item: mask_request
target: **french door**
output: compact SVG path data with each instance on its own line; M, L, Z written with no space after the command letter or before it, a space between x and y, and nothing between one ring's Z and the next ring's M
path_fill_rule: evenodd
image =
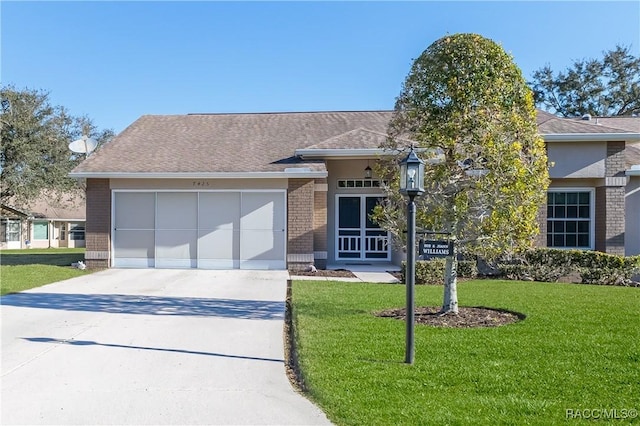
M336 224L337 228L336 243L336 255L338 260L390 260L390 254L389 233L383 230L369 217L382 198L378 196L364 195L337 195L337 211Z

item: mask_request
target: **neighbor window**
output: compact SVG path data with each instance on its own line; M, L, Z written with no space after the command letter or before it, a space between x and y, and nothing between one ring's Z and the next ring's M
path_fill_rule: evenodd
M5 219L0 220L0 241L7 242L11 242L20 241L20 220Z
M594 220L593 215L593 190L553 190L548 192L547 199L547 246L557 248L593 249L592 241Z
M70 240L85 240L85 227L83 223L70 223L69 230L69 236Z
M48 222L34 222L33 225L33 239L36 240L48 240L49 237L48 232L49 231Z

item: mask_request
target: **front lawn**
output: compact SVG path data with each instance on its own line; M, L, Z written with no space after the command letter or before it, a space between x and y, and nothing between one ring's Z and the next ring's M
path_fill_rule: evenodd
M640 407L640 288L484 280L459 283L460 305L501 308L526 314L526 319L517 323L495 328L455 329L417 325L415 330L416 350L414 366L404 364L405 322L376 316L372 312L405 305L405 287L401 285L308 281L294 281L292 294L293 320L300 366L310 397L325 411L332 422L339 425L366 425L525 424L548 425L585 420L617 418L638 423L637 412ZM442 302L442 286L416 286L416 300L418 306L435 306Z
M84 259L85 249L37 249L15 250L0 250L0 295L13 293L89 273L89 271L72 268L70 264Z

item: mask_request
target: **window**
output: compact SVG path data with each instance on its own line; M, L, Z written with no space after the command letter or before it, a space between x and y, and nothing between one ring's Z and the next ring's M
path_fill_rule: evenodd
M547 201L547 246L557 248L593 249L592 239L593 233L593 190L553 190L548 192Z
M85 227L83 223L70 223L69 230L69 236L70 240L85 240Z
M1 241L6 242L13 242L20 241L20 220L4 219L0 223L0 236Z
M36 240L48 240L49 237L48 232L49 231L48 222L34 222L33 225L33 239Z
M338 188L379 188L384 185L387 185L387 181L374 179L339 179L337 183Z

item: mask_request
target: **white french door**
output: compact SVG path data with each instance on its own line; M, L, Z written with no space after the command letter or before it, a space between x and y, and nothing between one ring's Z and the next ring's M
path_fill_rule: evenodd
M336 259L343 260L369 261L374 260L390 260L389 233L383 230L371 220L370 216L376 205L383 199L379 196L365 195L337 195L336 222Z

